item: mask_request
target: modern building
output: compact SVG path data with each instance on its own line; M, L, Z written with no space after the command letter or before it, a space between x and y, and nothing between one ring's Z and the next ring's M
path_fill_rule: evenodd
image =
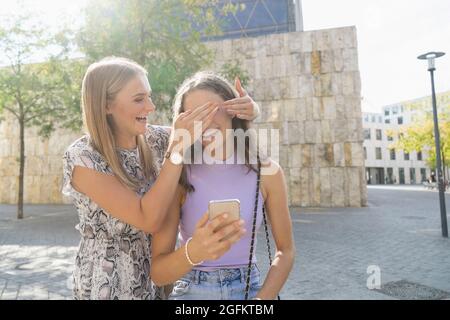
M281 33L297 31L303 31L303 24L301 0L221 0L219 6L231 3L237 6L236 12L230 13L223 19L224 23L222 27L223 35L208 40L214 40L251 37L277 33Z
M426 161L427 156L425 151L413 152L410 155L402 150L391 149L392 146L399 137L388 137L387 131L398 131L402 126L406 126L432 112L431 101L431 97L424 97L422 98L394 104L383 107L381 113L363 113L364 151L365 156L366 178L368 184L419 184L426 180L430 177L432 170L427 166ZM450 110L450 91L437 95L437 105L440 110Z

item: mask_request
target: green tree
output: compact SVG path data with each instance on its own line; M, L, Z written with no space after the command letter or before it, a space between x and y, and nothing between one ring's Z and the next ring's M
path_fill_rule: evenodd
M241 63L237 60L233 60L235 61L225 63L222 67L219 73L229 81L232 83L234 83L235 78L238 77L243 87L246 88L249 82L250 78L248 73L245 69L241 67Z
M25 168L25 143L24 134L26 128L35 126L39 128L39 134L46 137L57 127L79 128L80 124L79 117L73 116L79 113L79 96L80 70L84 69L80 60L67 60L68 42L64 34L49 34L45 28L37 22L36 17L26 13L21 13L2 21L0 28L0 51L6 59L6 63L0 70L0 113L5 111L11 113L18 121L20 134L19 138L20 152L18 159L19 165L19 177L17 219L23 219L24 174Z
M227 5L223 7L218 6L219 0L173 0L169 1L143 0L118 1L114 0L96 0L90 2L85 9L85 24L80 31L77 38L77 44L90 62L112 55L126 57L134 60L143 66L148 70L155 103L159 108L167 110L178 87L184 79L212 61L212 54L201 41L202 37L206 37L220 34L221 17L237 8Z
M436 167L436 154L434 132L434 125L430 114L419 119L412 124L396 131L389 131L388 136L399 136L398 140L391 145L391 148L399 149L409 153L413 151L426 151L428 156L426 160L428 167L435 169ZM439 115L440 146L443 170L447 167L447 163L450 158L450 114L444 110Z

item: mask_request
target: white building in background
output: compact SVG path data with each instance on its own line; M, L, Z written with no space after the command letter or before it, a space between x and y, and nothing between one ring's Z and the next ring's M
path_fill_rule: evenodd
M403 126L410 124L417 119L424 116L428 113L432 113L431 96L395 104L383 107L382 113L363 113L364 147L367 184L419 184L428 179L431 175L432 171L428 166L425 160L427 156L425 152L413 152L409 155L402 150L389 149L390 147L399 137L388 138L387 131L397 131ZM440 110L450 110L450 91L448 91L437 95L437 105Z
M424 160L426 156L423 152L414 152L408 154L401 150L389 149L390 145L396 141L397 137L391 138L387 136L387 131L392 130L398 130L402 124L393 123L385 123L385 119L382 113L363 113L364 147L367 184L420 184L430 176L431 171Z

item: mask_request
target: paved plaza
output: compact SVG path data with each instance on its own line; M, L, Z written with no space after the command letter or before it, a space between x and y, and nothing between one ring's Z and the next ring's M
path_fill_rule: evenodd
M365 208L325 209L302 209L292 208L291 213L293 221L297 253L294 267L281 295L283 299L394 299L398 297L367 288L369 273L377 270L382 288L392 283L410 283L440 293L440 298L450 298L450 240L441 237L438 197L437 191L428 191L421 187L375 186L369 188L369 206ZM15 206L0 205L0 299L71 299L71 276L79 237L75 228L77 216L73 206L60 205L42 206L38 205L26 206L24 221L15 220ZM258 255L260 268L264 273L268 265L265 247L264 232L259 232ZM411 299L426 298L418 290L403 297ZM447 194L447 205L450 206L450 196Z

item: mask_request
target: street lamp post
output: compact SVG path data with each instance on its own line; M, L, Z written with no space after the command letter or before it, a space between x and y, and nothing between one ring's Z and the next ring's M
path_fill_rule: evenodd
M438 118L436 100L435 88L434 79L435 63L435 59L443 56L446 53L440 52L429 52L418 57L419 60L428 60L428 70L431 76L432 96L433 113L434 127L435 143L436 151L436 162L438 181L440 204L441 221L442 233L443 237L448 238L448 231L446 211L445 200L445 189L442 172L441 152L440 147L440 139L438 123Z

